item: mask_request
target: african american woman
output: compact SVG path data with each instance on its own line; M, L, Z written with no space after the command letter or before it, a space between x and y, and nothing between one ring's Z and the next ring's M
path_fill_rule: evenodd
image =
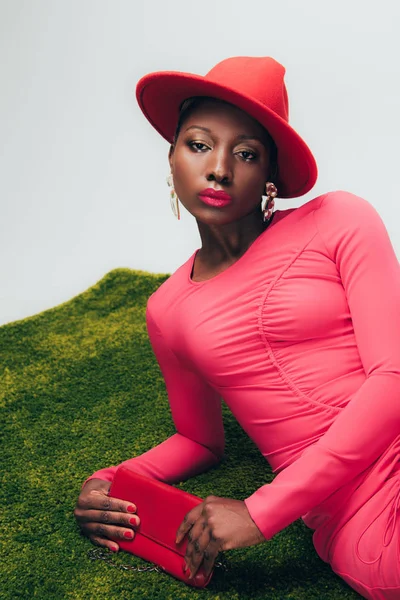
M384 224L371 203L346 191L327 192L294 209L277 210L278 199L298 197L313 189L318 173L311 150L288 123L288 101L283 66L270 57L233 57L219 63L205 76L176 72L154 72L139 80L136 97L147 120L170 144L170 192L174 212L179 218L179 201L197 221L202 245L150 297L147 307L147 325L151 344L164 377L176 433L149 451L123 462L135 471L170 484L185 480L219 463L225 450L221 405L222 399L276 473L273 481L258 488L245 501L210 496L188 514L178 530L178 541L190 533L185 561L193 577L201 564L209 573L219 551L264 543L300 517L313 531L313 541L317 554L360 595L371 600L400 599L400 267ZM132 539L140 521L129 503L107 496L117 466L100 469L84 483L74 512L81 529L94 543L118 551L117 539Z

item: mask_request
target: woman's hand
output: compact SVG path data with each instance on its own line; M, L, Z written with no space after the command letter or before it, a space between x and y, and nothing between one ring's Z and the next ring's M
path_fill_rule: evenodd
M136 507L133 503L110 497L108 493L111 483L100 479L92 479L85 484L79 496L74 512L75 517L81 530L96 545L104 546L115 552L119 550L119 545L110 538L119 538L125 540L132 540L135 534L133 530L140 522L139 516L134 515Z
M228 550L255 545L266 541L264 537L252 519L243 501L213 496L208 496L203 502L187 513L177 532L176 543L180 543L187 533L189 539L185 556L186 567L190 572L190 577L194 576L202 563L206 574L210 573L219 551Z

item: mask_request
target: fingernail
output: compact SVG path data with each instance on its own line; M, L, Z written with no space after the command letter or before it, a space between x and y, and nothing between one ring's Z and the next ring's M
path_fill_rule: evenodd
M132 531L125 531L123 535L124 535L125 538L131 539L135 536L134 535Z
M131 523L129 524L136 525L137 525L137 521L135 517L131 517L133 518L130 518L129 522Z
M111 551L116 552L118 551L118 547L116 546L111 546L110 549Z
M136 506L132 505L128 505L127 507L127 511L130 512L136 512Z

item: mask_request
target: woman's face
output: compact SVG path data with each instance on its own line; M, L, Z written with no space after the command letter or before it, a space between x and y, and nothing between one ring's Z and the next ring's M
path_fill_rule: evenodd
M179 199L188 211L198 220L209 225L220 225L237 221L257 209L258 210L269 172L269 139L263 127L251 117L239 109L229 104L206 99L202 104L192 110L182 124L175 146L171 147L169 158L176 193ZM231 203L221 207L209 206L200 199L199 194L209 188L218 191L223 191L231 196Z

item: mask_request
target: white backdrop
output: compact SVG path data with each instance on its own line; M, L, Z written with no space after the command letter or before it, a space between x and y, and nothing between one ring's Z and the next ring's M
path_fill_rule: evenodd
M66 301L91 286L113 268L124 267L159 272L173 272L200 244L196 223L187 212L176 222L169 207L167 144L148 124L134 101L135 84L143 74L158 70L188 71L203 74L223 58L240 55L273 56L286 66L290 105L290 121L311 147L319 165L319 181L311 193L296 200L278 201L278 208L297 206L325 191L343 188L365 197L380 211L398 255L400 250L400 226L397 184L400 129L400 43L399 39L400 5L396 0L336 0L330 3L319 0L252 0L153 1L117 0L0 0L0 325L29 316Z

